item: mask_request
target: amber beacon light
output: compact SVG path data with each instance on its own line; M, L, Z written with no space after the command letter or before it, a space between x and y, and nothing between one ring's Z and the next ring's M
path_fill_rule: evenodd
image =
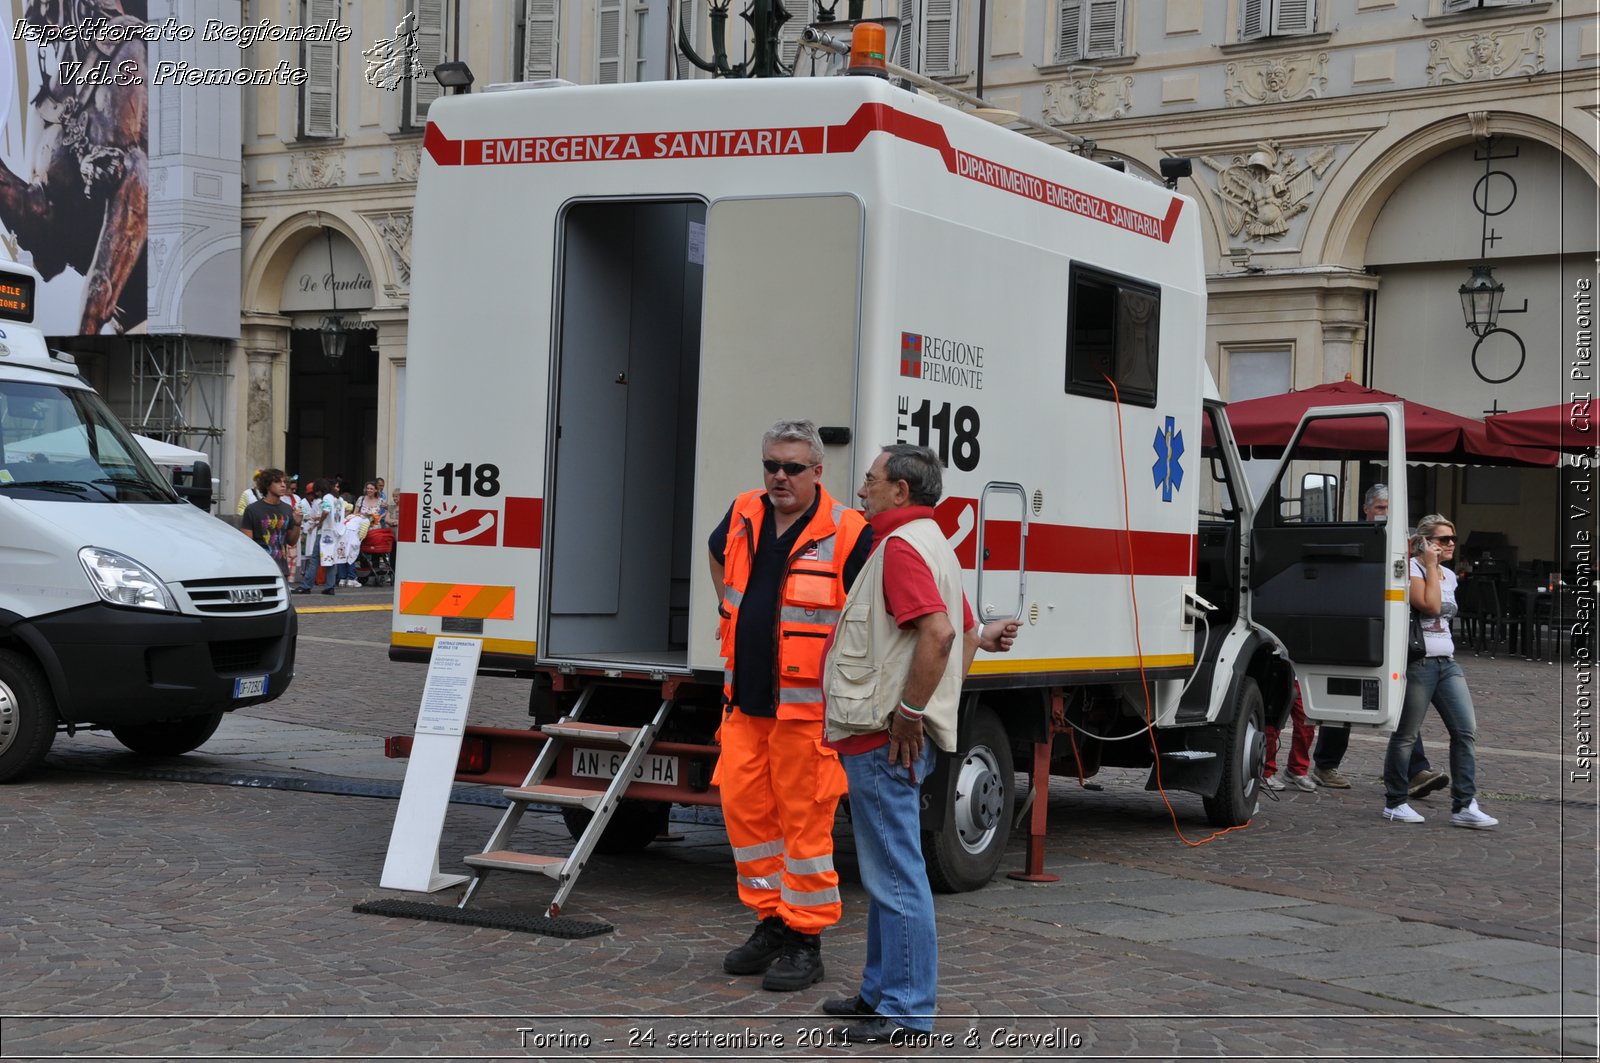
M849 63L847 73L851 75L870 75L887 78L885 55L885 29L883 25L871 22L863 22L856 25L853 30Z

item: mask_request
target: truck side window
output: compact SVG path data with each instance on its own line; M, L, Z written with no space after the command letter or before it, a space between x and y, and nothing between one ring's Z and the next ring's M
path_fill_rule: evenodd
M1125 404L1153 408L1156 404L1160 313L1160 292L1157 287L1076 263L1069 273L1068 328L1065 389L1067 393L1110 400L1117 396Z

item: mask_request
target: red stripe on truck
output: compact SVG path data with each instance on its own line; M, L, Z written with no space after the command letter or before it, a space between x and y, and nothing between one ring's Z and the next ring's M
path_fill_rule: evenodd
M516 165L852 153L875 131L934 150L951 174L1164 243L1171 242L1184 201L1173 195L1164 217L1146 213L956 148L950 144L945 127L936 122L881 103L865 103L843 124L824 127L753 127L745 129L661 131L451 140L432 122L428 122L423 145L436 165Z

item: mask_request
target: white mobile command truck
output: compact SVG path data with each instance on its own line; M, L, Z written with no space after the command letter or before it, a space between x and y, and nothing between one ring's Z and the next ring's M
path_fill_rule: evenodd
M211 494L209 466L196 462L195 487L176 489L162 477L133 437L80 375L70 357L48 349L44 335L31 324L39 275L26 267L0 263L0 783L20 776L43 760L58 730L105 728L134 752L168 755L189 752L208 740L227 710L275 699L287 688L293 671L296 624L277 565L257 544L207 512Z
M472 867L540 871L562 882L554 912L588 853L648 845L672 803L712 804L722 669L706 541L737 493L761 486L760 435L776 419L812 419L822 428L826 489L848 504L881 443L927 444L948 463L938 517L963 565L965 592L982 618L1021 617L1013 653L978 657L966 687L959 750L925 789L927 865L939 889L973 889L990 879L1021 810L1012 767L1031 772L1030 864L1041 870L1048 774L1088 777L1101 766L1151 768L1149 787L1197 793L1212 824L1242 825L1256 810L1265 724L1285 720L1297 677L1311 717L1392 728L1401 701L1406 620L1404 524L1360 524L1333 476L1282 483L1256 508L1203 355L1205 275L1195 201L868 76L594 86L517 86L436 100L426 130L416 212L403 448L401 558L390 658L425 662L440 635L481 638L483 672L533 677L532 730L469 728L457 778L505 784L513 806ZM525 804L562 807L578 847L562 856L516 852L511 832ZM1398 407L1360 408L1389 422L1389 467L1403 470Z

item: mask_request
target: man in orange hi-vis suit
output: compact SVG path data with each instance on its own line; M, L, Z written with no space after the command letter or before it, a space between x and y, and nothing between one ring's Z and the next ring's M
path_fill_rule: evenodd
M820 485L824 447L814 423L778 422L762 438L765 489L739 495L709 540L712 578L719 591L720 636L725 665L721 752L715 778L736 863L739 897L761 920L747 942L726 955L723 970L736 975L764 973L764 990L797 991L822 980L821 931L839 921L841 905L831 839L835 809L847 786L837 755L822 744L823 702L820 681L823 652L852 582L870 553L870 532L861 513L836 501Z

